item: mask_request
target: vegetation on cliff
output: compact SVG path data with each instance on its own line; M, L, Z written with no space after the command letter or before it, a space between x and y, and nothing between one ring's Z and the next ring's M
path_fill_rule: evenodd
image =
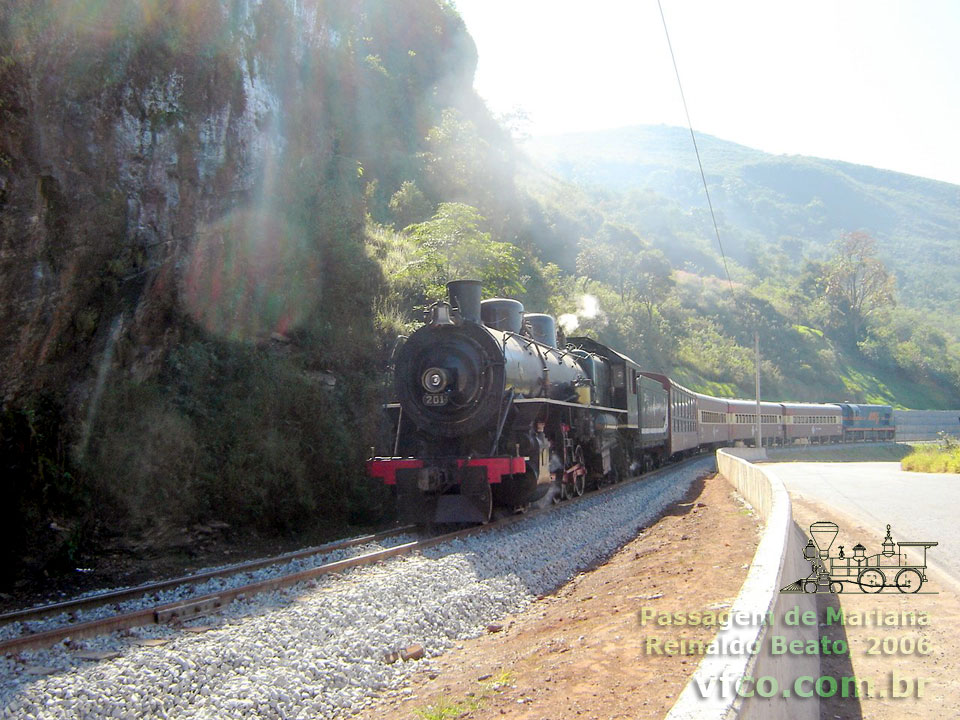
M373 303L385 281L367 250L367 216L386 222L394 213L428 222L440 202L470 201L494 217L506 216L511 172L496 155L506 138L470 89L476 52L460 18L447 3L425 0L400 3L200 0L192 3L44 1L0 4L3 126L0 132L0 344L0 392L3 402L2 556L6 583L24 566L40 570L76 563L93 538L119 532L130 537L157 525L216 519L269 533L318 528L328 534L364 517L370 500L362 490L363 460L376 434L380 361Z

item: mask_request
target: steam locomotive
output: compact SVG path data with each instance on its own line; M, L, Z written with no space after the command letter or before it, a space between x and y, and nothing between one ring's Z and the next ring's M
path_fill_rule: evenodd
M753 401L723 399L692 392L664 375L646 371L628 357L589 337L569 337L561 346L553 316L526 312L519 301L501 298L482 300L480 281L460 280L447 283L448 299L428 308L425 325L412 333L395 355L396 402L386 405L391 428L392 455L368 459L368 476L395 489L399 520L418 523L487 522L497 507L509 511L535 503L582 495L588 485L600 485L660 466L663 462L722 446L753 441L757 407ZM838 405L761 403L762 443L842 442L846 411ZM863 438L892 439L892 425L883 429L857 428ZM863 421L880 415L856 414Z
M895 588L902 593L917 593L927 578L927 549L938 546L937 542L919 541L894 543L891 536L891 525L886 525L886 535L880 553L867 556L865 547L859 543L853 547L853 556L846 556L842 545L837 555L830 555L830 550L840 530L834 522L818 521L810 525L810 538L803 550L804 559L811 564L812 570L809 575L781 589L784 593L839 593L857 587L864 593L878 593L887 588Z

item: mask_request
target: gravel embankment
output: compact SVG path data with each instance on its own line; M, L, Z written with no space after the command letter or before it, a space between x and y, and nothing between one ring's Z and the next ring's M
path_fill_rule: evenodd
M0 641L11 639L27 633L37 633L75 623L87 622L122 613L134 612L149 606L175 603L202 596L314 568L326 564L371 553L415 541L417 537L411 534L401 534L378 541L295 559L255 570L214 578L195 584L186 584L135 598L94 608L67 612L37 620L19 621L0 626ZM222 568L201 569L197 574Z
M681 496L696 476L714 465L710 457L681 469L670 471L656 479L554 511L504 529L448 542L412 557L401 557L376 566L353 569L342 576L232 604L220 617L204 620L220 626L200 634L156 626L82 642L83 650L117 651L120 657L94 662L79 660L75 651L81 643L0 659L0 717L32 720L55 718L323 718L344 716L368 703L372 695L400 685L404 677L458 641L483 632L486 625L527 606L538 595L552 591L579 571L609 554ZM387 664L384 653L416 643L424 646L428 659ZM144 638L163 638L169 642L156 648L137 645Z

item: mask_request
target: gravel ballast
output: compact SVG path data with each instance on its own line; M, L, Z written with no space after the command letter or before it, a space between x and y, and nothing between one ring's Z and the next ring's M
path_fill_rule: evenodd
M194 598L307 570L327 564L375 552L415 541L417 536L405 533L380 540L294 559L257 569L209 579L195 584L185 584L103 606L66 612L36 620L14 621L0 627L0 641L11 639L30 633L38 633L72 624L96 620L122 613L134 612L149 606L177 603ZM209 568L197 574L212 570L218 570L223 568Z
M198 634L174 628L155 626L23 654L17 658L0 657L0 718L321 718L346 716L369 703L373 695L401 685L404 677L459 641L483 633L487 625L524 608L539 595L553 591L583 569L609 555L683 495L694 479L714 465L712 456L640 483L548 512L506 528L450 541L424 551L275 593L261 595L231 604L225 612L204 622L218 626ZM426 650L425 660L387 663L386 654L418 643ZM78 650L120 653L118 657L96 661L80 660ZM140 646L145 637L168 641L160 647Z

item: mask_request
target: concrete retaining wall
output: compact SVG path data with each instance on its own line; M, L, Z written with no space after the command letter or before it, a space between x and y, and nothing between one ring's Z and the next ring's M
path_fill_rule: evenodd
M771 468L753 465L744 458L763 459L765 451L745 448L717 451L718 470L754 508L766 524L747 578L731 609L731 622L718 632L716 640L720 648L759 647L757 654L725 652L704 656L690 681L667 716L668 720L719 720L723 718L741 718L765 720L818 720L820 715L818 698L799 698L793 693L795 680L805 676L816 678L819 674L819 657L815 655L775 654L770 653L770 638L781 635L786 640L818 641L818 625L787 626L787 611L816 612L816 595L780 594L780 588L808 575L811 568L801 554L808 538L793 522L790 499L785 487ZM774 697L741 697L734 689L739 681L745 694L755 690L754 684L758 678L772 678L778 689ZM772 686L766 679L762 687L766 690ZM757 622L759 616L765 616L769 622ZM783 698L783 690L789 690L791 697ZM810 690L810 682L803 689Z
M960 436L960 410L934 411L906 410L894 410L894 421L896 428L896 437L898 441L936 440L938 433L942 431L955 436Z

